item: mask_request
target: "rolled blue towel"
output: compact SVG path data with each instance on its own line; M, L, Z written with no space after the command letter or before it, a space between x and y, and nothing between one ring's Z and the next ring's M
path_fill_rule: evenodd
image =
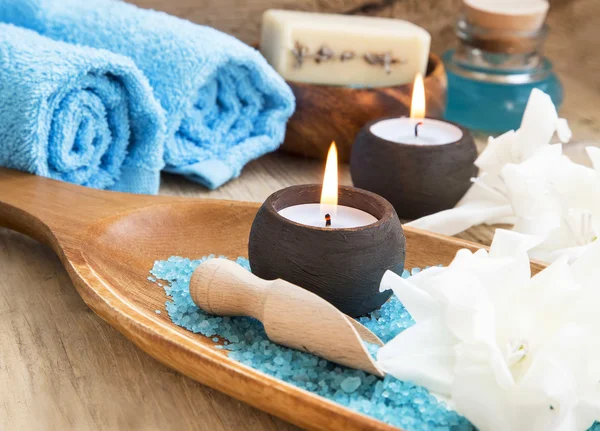
M165 151L166 171L182 174L210 188L215 188L238 175L247 162L277 148L284 138L285 125L294 108L294 99L290 89L258 52L234 38L208 27L202 26L155 11L141 9L121 1L104 0L0 0L0 20L29 28L54 39L105 49L130 57L149 79L156 95L167 114L168 134Z
M76 46L46 38L30 30L0 23L0 165L91 187L137 193L156 194L158 190L161 169L163 165L163 147L166 134L166 120L162 109L157 101L147 80L130 59L102 50Z

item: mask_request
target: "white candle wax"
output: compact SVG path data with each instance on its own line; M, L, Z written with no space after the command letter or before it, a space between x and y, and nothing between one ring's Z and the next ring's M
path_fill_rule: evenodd
M462 130L458 127L452 124L439 120L426 118L422 119L413 119L406 117L383 120L372 125L370 128L371 133L380 138L393 142L401 144L413 144L426 146L441 145L445 145L459 141L463 136ZM418 126L418 136L415 136L415 126L420 122L424 123Z
M352 228L369 225L379 221L376 217L364 211L354 208L346 206L338 205L334 208L332 207L328 208L324 206L323 210L320 203L313 203L311 204L303 204L291 206L278 211L280 215L292 221L309 226L326 228L325 213L329 213L331 217L331 226L328 228Z

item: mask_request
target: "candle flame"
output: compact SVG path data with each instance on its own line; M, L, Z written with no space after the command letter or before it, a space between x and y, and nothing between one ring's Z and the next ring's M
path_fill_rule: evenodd
M426 110L426 106L424 84L422 75L418 73L415 79L413 88L412 99L411 105L410 118L415 119L420 119L425 118Z
M338 201L338 161L337 150L335 142L332 142L328 152L321 195L321 210L322 214L329 213L333 216L336 212Z

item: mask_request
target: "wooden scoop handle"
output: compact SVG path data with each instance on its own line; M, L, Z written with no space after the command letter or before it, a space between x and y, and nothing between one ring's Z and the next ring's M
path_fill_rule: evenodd
M284 292L282 307L292 306L293 292L298 293L298 287L281 279L267 281L254 275L236 263L227 259L211 259L200 265L193 273L190 284L190 294L194 302L205 311L211 314L226 316L250 316L264 322L264 310L267 296L275 291ZM383 344L378 337L352 318L344 315L348 321L356 330L363 340L382 346ZM301 296L311 295L301 289Z
M232 261L224 259L212 259L203 263L195 270L190 283L190 294L194 302L206 312L223 316L251 316L261 321L268 336L273 342L322 357L342 365L364 370L382 377L383 373L377 366L363 344L363 339L381 345L381 341L366 328L343 314L329 303L310 292L283 280L266 281L259 278Z
M62 256L61 251L64 247L78 249L86 242L81 239L86 228L100 220L140 208L165 203L184 202L184 198L161 196L155 196L103 191L33 175L0 167L0 227L6 227L29 236L52 247L58 255Z
M263 308L269 288L276 284L288 284L282 280L267 281L259 278L232 261L225 259L211 259L201 264L193 274L190 284L190 294L194 302L205 311L212 314L224 316L250 316L262 321Z

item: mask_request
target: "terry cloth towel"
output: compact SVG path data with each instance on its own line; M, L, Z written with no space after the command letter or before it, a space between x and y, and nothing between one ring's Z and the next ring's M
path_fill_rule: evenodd
M0 20L32 29L44 35L63 41L105 49L130 57L148 78L158 99L167 113L168 134L165 151L166 171L182 174L210 188L215 188L238 175L247 162L277 148L284 138L286 121L293 112L294 102L293 94L283 80L257 51L234 38L208 27L202 26L155 11L141 9L125 2L108 0L0 0Z
M0 23L0 165L91 187L129 192L153 194L157 193L163 160L163 148L166 130L164 112L152 94L151 88L147 80L130 59L102 50L74 46L44 37L32 31Z

